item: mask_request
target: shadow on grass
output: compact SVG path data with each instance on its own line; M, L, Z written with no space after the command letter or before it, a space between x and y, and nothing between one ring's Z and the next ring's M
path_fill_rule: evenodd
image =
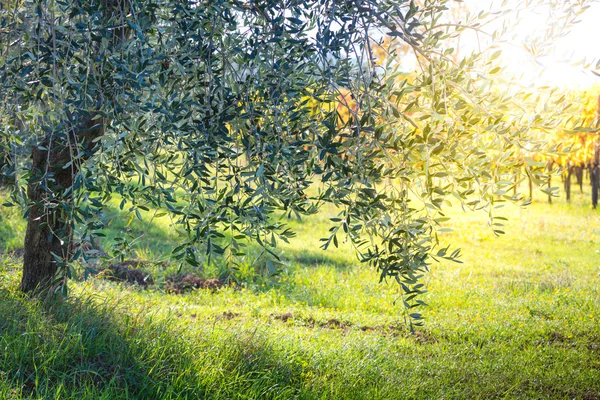
M350 269L360 263L357 259L350 261L344 257L340 256L328 251L319 249L312 250L306 249L285 249L283 256L284 259L298 264L304 267L313 267L321 265L328 265L340 270Z
M151 215L144 216L144 220L140 220L134 217L129 223L129 219L132 214L120 210L118 207L107 205L102 219L106 227L103 232L106 236L102 241L105 247L114 243L114 238L127 236L134 243L133 248L141 250L147 250L156 255L168 255L177 244L176 238L154 220L151 220Z
M0 345L3 351L0 360L0 395L8 386L14 398L47 398L106 399L129 398L143 399L232 398L246 393L251 398L291 398L298 393L302 367L299 363L283 356L274 350L272 342L253 333L227 332L211 332L199 327L203 337L193 337L178 329L168 318L154 321L145 312L137 315L121 311L117 301L101 301L86 297L54 300L44 304L0 287Z
M154 254L167 255L179 244L176 237L155 221L150 222L150 217L144 214L145 219L141 221L135 218L128 225L129 213L119 210L117 206L108 205L103 220L106 225L104 242L107 246L116 237L123 236L124 232L135 239L134 249L147 249ZM308 247L302 242L302 238L298 237L291 240L292 247L288 246L282 249L284 259L306 266L314 266L323 264L330 265L338 269L345 269L359 262L356 259L347 255L343 250L331 249L327 251L319 249L320 243L315 240L314 247ZM250 255L259 255L262 251L257 243L248 243L247 250ZM229 238L229 232L223 232L226 236L222 245L226 245Z
M115 395L127 393L152 397L155 386L149 374L150 366L143 363L125 338L131 331L123 331L113 318L111 311L90 301L74 301L55 300L46 304L3 290L0 294L0 333L4 339L6 355L1 370L10 371L8 377L11 382L24 397L57 398L61 392L72 393L79 391L90 397Z

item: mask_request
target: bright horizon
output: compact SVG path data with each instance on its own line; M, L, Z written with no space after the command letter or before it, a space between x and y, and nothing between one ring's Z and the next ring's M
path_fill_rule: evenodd
M593 69L600 56L600 45L594 41L600 38L600 3L595 2L578 18L580 22L573 26L566 35L560 38L555 42L550 55L543 57L534 58L524 47L532 43L532 38L541 34L548 24L548 16L534 10L526 10L517 27L513 27L512 36L505 44L499 45L503 52L502 60L507 72L518 77L524 84L545 85L584 88L600 82L600 78L589 71L584 71L583 65L574 66L573 64L585 59L586 63L591 63ZM473 13L482 10L497 10L501 8L501 1L487 0L465 0L464 2Z

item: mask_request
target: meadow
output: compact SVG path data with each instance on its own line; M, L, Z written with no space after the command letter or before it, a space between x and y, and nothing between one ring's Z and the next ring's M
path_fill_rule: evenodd
M0 260L0 399L9 399L363 399L600 399L600 213L589 207L589 194L574 193L571 205L558 198L549 206L539 193L531 207L506 206L502 214L507 217L506 235L495 237L483 213L466 213L457 208L450 210L452 233L443 234L442 241L462 248L462 263L433 263L424 281L427 288L424 326L411 334L404 317L395 282L378 282L377 273L358 261L347 244L325 251L318 249L333 211L290 223L299 235L281 250L285 264L277 276L258 275L252 266L235 272L240 281L215 290L195 290L176 295L165 290L165 280L176 268L162 263L175 237L166 220L135 228L147 233L137 241L137 257L158 262L147 265L156 282L146 288L96 278L72 280L69 297L44 303L30 299L18 291L20 261L18 256L6 254ZM7 251L20 246L24 225L15 209L0 210L0 245ZM118 237L125 223L115 210L106 236ZM224 271L216 267L197 272L207 277L222 275Z

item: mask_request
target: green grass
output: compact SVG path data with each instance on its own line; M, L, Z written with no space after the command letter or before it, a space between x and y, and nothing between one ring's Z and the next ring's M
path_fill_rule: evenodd
M327 215L292 223L299 236L281 250L290 264L277 279L248 280L244 286L178 295L165 294L159 285L144 290L98 279L72 283L70 298L42 304L17 293L19 261L8 257L0 261L0 399L121 399L206 399L418 399L445 398L600 399L600 213L587 207L588 195L575 194L571 206L558 199L552 206L540 201L525 210L508 205L504 214L509 217L507 235L497 238L486 225L486 215L451 210L453 232L442 239L463 249L463 264L445 263L432 265L426 280L428 289L425 327L412 336L406 327L400 304L393 304L398 292L395 283L378 283L375 272L356 262L348 246L323 252L317 248L327 229ZM168 248L173 238L166 221L157 221L139 241L139 252L156 258ZM123 227L117 217L108 234L116 237Z
M25 219L21 218L19 209L16 207L5 207L1 205L4 201L2 196L0 196L0 252L10 251L23 247L23 239L25 235L26 225Z

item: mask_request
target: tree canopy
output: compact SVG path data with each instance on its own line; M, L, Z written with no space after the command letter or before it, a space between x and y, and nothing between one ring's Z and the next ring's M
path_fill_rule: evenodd
M463 31L485 33L486 23L504 14L479 13L456 22L451 16L457 2L447 0L407 1L293 1L73 0L14 0L0 12L0 144L4 149L3 173L15 182L10 204L24 205L29 219L22 290L66 288L71 263L90 256L77 244L101 234L103 209L110 198L119 197L121 209L141 219L140 210L157 210L156 217L168 212L183 241L173 251L174 260L198 266L218 256L233 264L243 261L249 241L262 247L267 267L278 267L277 243L294 238L284 218L316 213L327 202L339 209L322 247L337 246L340 240L351 241L359 259L375 267L382 279L393 278L401 285L407 316L418 324L422 276L434 258L458 259L460 250L437 247L446 217L443 207L450 202L488 211L494 232L502 234L502 219L494 211L502 201L528 201L510 190L526 175L544 184L544 167L526 155L545 148L532 132L561 124L561 112L567 107L553 91L542 105L515 84L502 79L495 33L489 45L463 56L454 47ZM558 15L556 24L569 25L585 7L585 2L571 2L569 8L550 4ZM113 255L125 254L133 238L124 235L117 240Z

